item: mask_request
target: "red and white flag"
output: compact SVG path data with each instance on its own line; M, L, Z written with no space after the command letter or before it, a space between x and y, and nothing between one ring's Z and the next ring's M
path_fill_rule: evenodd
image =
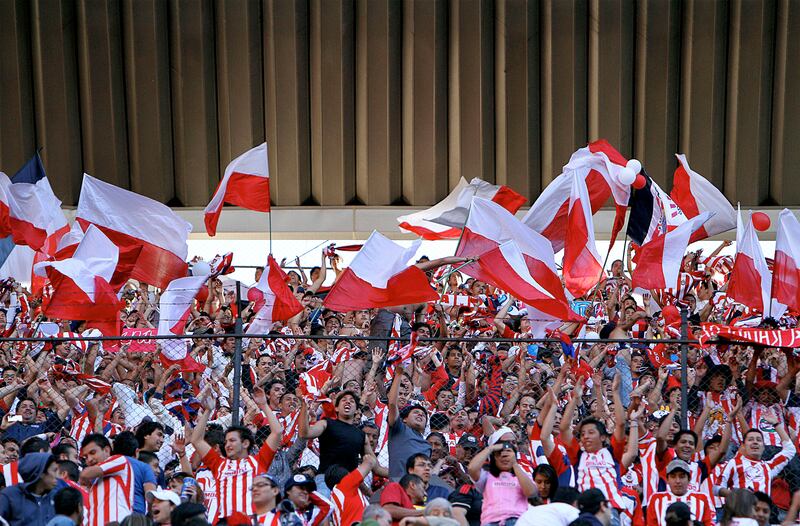
M346 269L340 275L324 301L325 307L338 311L347 311L368 308L377 308L435 301L440 297L429 283L427 275L415 265L408 266L408 262L417 253L421 240L414 241L409 248L405 248L374 231Z
M596 248L590 199L584 178L575 174L572 179L572 183L567 221L563 261L563 273L566 288L576 297L583 296L598 283L602 270L602 260Z
M745 226L742 221L740 211L737 217L737 230L736 255L727 290L727 296L738 303L759 311L767 316L778 318L783 314L786 306L776 301L771 301L771 293L772 277L763 254L752 220L751 213Z
M513 240L523 255L529 273L551 296L566 303L563 285L558 274L552 247L549 241L540 234L519 221L515 216L500 206L488 200L476 197L472 202L470 214L455 255L462 257L471 257L478 256L496 248L502 244ZM488 281L489 278L481 265L471 264L461 268L464 273L483 281Z
M331 379L332 375L332 364L327 360L325 360L312 367L307 371L300 374L299 379L298 386L305 399L309 400L324 401L318 397L322 394L321 389L327 381Z
M779 302L786 305L794 311L800 310L800 223L792 212L784 208L779 215L772 281L772 296Z
M579 316L571 309L562 292L558 298L552 294L529 273L524 256L515 242L511 240L504 243L489 251L482 254L477 262L483 272L488 277L487 282L503 290L509 291L527 304L549 315L562 320L582 320Z
M104 182L85 173L76 218L84 230L92 223L102 230L120 250L120 262L113 283L123 283L129 278L134 278L159 288L166 288L172 280L185 276L188 268L186 261L188 250L187 240L192 226L168 207L151 199Z
M257 312L246 333L251 334L265 334L271 331L274 321L287 321L304 309L288 286L289 277L280 267L272 255L269 255L267 264L255 288L263 292L263 305Z
M728 231L736 227L737 223L736 213L729 201L715 186L699 174L693 171L689 165L684 154L676 154L679 164L674 173L673 182L673 188L670 194L673 201L680 207L687 218L692 218L706 211L714 212L714 216L702 227L691 236L690 243Z
M453 239L459 238L460 233L460 228L455 228L431 222L430 218L438 217L448 210L455 208L462 190L470 186L462 176L456 186L447 197L430 208L421 211L406 215L397 217L399 229L404 232L413 233L426 240Z
M43 310L47 316L75 320L87 320L87 325L98 329L107 336L119 335L119 312L124 306L124 302L118 299L109 283L117 265L119 250L98 228L90 226L72 257L61 261L49 261L38 263L33 267L36 275L48 277L54 290Z
M159 302L159 316L158 335L183 334L185 327L197 294L208 279L208 276L190 276L173 280L161 294Z
M475 177L469 184L462 177L457 186L446 198L429 209L404 216L398 217L399 226L401 230L414 233L425 239L449 239L459 237L460 231L467 219L472 198L476 196L493 201L512 213L516 212L524 203L526 199L506 185L494 185Z
M46 177L42 177L35 183L12 183L6 174L0 172L0 185L8 210L8 223L15 244L28 246L35 251L44 251L49 254L53 253L59 237L68 231L68 223L61 209L61 201L55 196ZM0 227L3 219L4 206L0 204ZM48 241L51 237L50 245L48 248Z
M705 224L713 214L708 211L703 213L685 222L673 230L654 238L642 246L637 254L637 265L632 274L632 285L646 290L655 289L665 289L678 286L678 280L684 255L690 239L691 235Z
M223 177L205 210L204 222L209 236L215 236L218 222L224 203L259 212L270 212L269 172L267 148L268 144L264 143L238 156L227 166Z
M623 224L630 195L630 186L619 182L619 173L626 166L627 160L612 146L603 139L591 143L575 152L560 174L544 189L522 220L523 223L549 239L556 253L564 248L573 176L584 180L589 192L592 214L596 213L611 196L616 206L616 215L611 238L612 244Z

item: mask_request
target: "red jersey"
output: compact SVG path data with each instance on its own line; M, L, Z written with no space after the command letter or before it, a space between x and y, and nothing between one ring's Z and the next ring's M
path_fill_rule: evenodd
M87 507L88 521L89 526L103 526L110 522L120 522L131 513L134 499L134 472L128 459L121 455L114 455L96 466L102 469L103 475L95 480L89 490L89 506Z
M331 498L333 506L331 520L333 526L349 526L355 522L360 522L363 514L364 508L368 505L368 501L359 489L359 485L365 479L357 468L341 479L339 483L335 485L331 492Z
M688 492L684 495L679 497L668 491L654 493L651 497L650 503L647 508L647 519L646 524L649 526L666 526L665 516L667 508L674 502L683 502L687 504L691 512L692 520L700 521L705 526L713 526L712 513L712 508L706 495L694 492Z
M218 518L227 517L236 512L242 513L249 516L256 512L252 501L251 490L254 477L268 471L276 452L265 442L259 451L257 455L252 455L239 460L231 460L223 457L212 448L203 458L203 462L214 474L217 486L217 492L219 507Z

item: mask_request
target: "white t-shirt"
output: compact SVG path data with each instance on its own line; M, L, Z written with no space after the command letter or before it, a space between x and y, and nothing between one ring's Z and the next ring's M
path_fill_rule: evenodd
M517 522L517 526L539 526L543 525L552 526L567 526L579 517L579 510L571 505L564 503L552 503L536 506L530 506L527 511L520 516Z

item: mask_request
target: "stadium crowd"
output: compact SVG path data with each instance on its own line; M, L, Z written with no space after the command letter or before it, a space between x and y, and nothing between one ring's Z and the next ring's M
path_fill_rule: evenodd
M213 277L197 297L184 332L214 337L158 342L156 352L139 352L111 342L4 342L0 345L1 475L0 517L11 526L264 524L272 526L383 526L732 525L796 524L800 500L800 461L796 458L800 413L796 359L791 350L732 343L689 346L687 415L681 415L681 376L678 344L638 342L680 337L680 308L688 309L690 331L707 322L794 326L796 318L753 320L724 294L732 258L718 255L727 242L712 254L687 253L678 289L634 291L627 271L633 263L618 261L588 294L571 302L587 323L551 323L537 319L512 295L459 273L460 258L417 262L441 295L440 302L339 313L322 307L330 268L340 273L338 258L327 250L307 277L301 269L288 271L288 283L305 310L271 328L276 339L244 338L240 393L233 393L234 321L240 314L246 326L264 299L256 288L241 303ZM37 301L17 283L5 282L0 315L5 337L31 336L42 321ZM121 314L125 328L158 327L158 290L131 281L123 293L127 307ZM167 363L158 356L166 345L186 345L195 367ZM77 320L45 320L75 334L89 328ZM240 399L241 425L233 425L231 408ZM445 336L457 341L402 340ZM551 341L536 344L522 341L545 336ZM573 346L569 337L589 341ZM481 341L494 337L520 341Z

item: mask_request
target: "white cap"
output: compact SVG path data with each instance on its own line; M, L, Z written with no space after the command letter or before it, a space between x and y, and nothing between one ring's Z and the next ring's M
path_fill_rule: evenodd
M495 431L491 434L488 440L488 445L491 446L496 444L504 435L509 434L514 434L513 430L508 427L504 426Z
M161 489L154 490L148 491L147 496L156 499L163 501L168 501L172 503L176 506L178 506L182 503L179 495L173 491L169 490Z

